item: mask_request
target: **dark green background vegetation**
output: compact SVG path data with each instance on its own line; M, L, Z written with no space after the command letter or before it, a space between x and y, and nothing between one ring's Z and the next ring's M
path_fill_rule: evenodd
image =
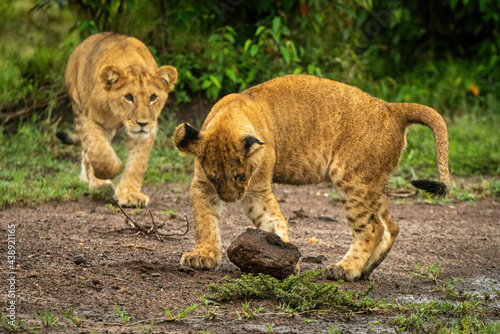
M145 182L152 183L189 180L191 160L183 160L173 148L170 137L178 121L173 115L180 110L187 114L198 105L210 105L226 94L239 91L277 76L292 73L314 74L357 86L375 96L391 102L417 102L433 107L446 117L450 134L450 167L452 174L460 176L498 176L500 169L500 142L498 131L500 124L500 2L495 0L395 1L348 0L344 1L306 0L285 1L265 0L253 1L233 0L187 1L139 0L46 0L13 0L0 3L0 74L0 193L6 194L0 203L31 202L45 199L76 198L85 191L78 181L78 148L62 147L53 136L57 128L71 129L71 125L60 121L62 116L71 114L64 91L64 70L67 58L78 43L91 34L101 31L113 31L137 37L146 43L159 63L173 65L179 70L179 80L163 115L162 130L151 158ZM416 177L433 177L437 175L433 140L430 130L415 126L408 134L409 144L392 185L405 186L407 180ZM478 187L494 195L498 193L499 184L493 179ZM41 187L50 194L40 195Z

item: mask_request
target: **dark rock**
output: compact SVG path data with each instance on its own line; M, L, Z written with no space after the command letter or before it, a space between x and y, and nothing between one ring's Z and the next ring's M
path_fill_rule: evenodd
M85 264L87 263L87 259L86 261L84 254L78 254L80 255L76 255L73 260L76 265Z
M229 259L244 272L268 274L277 278L282 279L297 273L297 264L301 256L299 249L293 244L284 242L276 234L250 228L232 242L227 251Z
M97 278L93 278L95 279L92 279L91 283L95 285L99 285L100 283L100 282Z

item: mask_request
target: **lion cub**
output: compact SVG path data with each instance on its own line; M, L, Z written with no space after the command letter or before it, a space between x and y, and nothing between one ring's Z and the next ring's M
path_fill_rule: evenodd
M177 79L177 70L171 66L158 67L147 47L140 41L132 37L111 33L99 33L91 36L82 42L73 52L68 61L65 76L66 88L72 103L78 139L61 132L56 135L65 143L82 142L82 163L81 180L89 183L90 190L105 186L114 187L111 180L122 170L122 163L113 149L110 143L117 130L124 128L126 135L127 164L115 191L115 196L121 206L148 206L150 198L141 192L143 178L156 134L158 117Z
M275 182L296 185L315 184L325 182L333 182L343 201L353 238L349 250L340 262L329 267L327 274L330 279L351 281L368 277L387 255L399 231L388 212L385 186L391 174L396 168L406 143L405 136L408 126L417 123L430 127L435 139L440 182L422 180L413 182L414 186L436 194L445 194L450 185L448 165L448 141L446 124L435 110L419 104L387 103L351 86L330 80L306 75L290 75L278 78L236 94L228 95L215 104L199 132L188 124L182 124L175 130L174 141L181 153L195 156L195 171L190 193L195 221L196 246L193 252L184 253L180 263L199 269L211 269L218 265L221 255L221 242L219 230L219 218L222 202L239 202L250 220L260 229L276 233L285 241L289 241L287 223L272 192L271 184Z

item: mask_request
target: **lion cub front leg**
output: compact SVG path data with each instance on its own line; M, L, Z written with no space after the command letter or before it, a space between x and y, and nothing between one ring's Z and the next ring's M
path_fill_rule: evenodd
M219 228L219 222L222 202L217 196L213 187L208 182L199 180L195 174L190 191L190 197L195 223L195 236L196 244L193 252L184 253L180 261L181 265L185 265L198 269L211 269L216 268L219 264L221 256L221 238Z
M116 189L115 196L120 205L126 207L134 207L138 206L145 207L149 205L150 197L142 193L141 190L143 179L147 166L149 156L155 140L155 135L152 134L144 139L137 139L128 137L126 141L127 161L126 166L120 181Z
M97 189L104 186L108 186L114 188L113 184L111 180L120 172L122 165L121 161L116 154L110 143L114 135L115 131L107 131L98 125L89 121L83 122L77 117L77 124L76 129L82 144L82 162L81 167L82 169L80 178L82 182L89 182L89 190Z
M274 233L280 237L284 242L289 242L288 231L288 224L283 216L277 201L274 195L270 189L267 189L263 191L248 191L242 203L245 212L247 216L254 224L258 228L265 231Z

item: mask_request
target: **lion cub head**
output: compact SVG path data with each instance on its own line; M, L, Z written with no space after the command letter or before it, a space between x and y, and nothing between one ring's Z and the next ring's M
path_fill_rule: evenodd
M252 177L257 171L262 162L264 144L254 132L252 127L241 128L229 126L218 126L214 125L205 130L199 131L184 122L177 127L174 136L175 144L182 154L194 156L198 163L196 168L201 168L206 178L214 188L219 198L224 201L229 203L237 201L243 198L248 188L249 183Z
M140 66L132 66L122 69L115 66L107 66L101 70L100 80L107 95L106 100L109 102L111 110L115 117L122 121L127 132L130 137L138 139L145 139L151 134L156 132L157 126L157 119L168 97L168 93L172 90L177 79L177 72L175 68L171 66L163 66L151 72Z

